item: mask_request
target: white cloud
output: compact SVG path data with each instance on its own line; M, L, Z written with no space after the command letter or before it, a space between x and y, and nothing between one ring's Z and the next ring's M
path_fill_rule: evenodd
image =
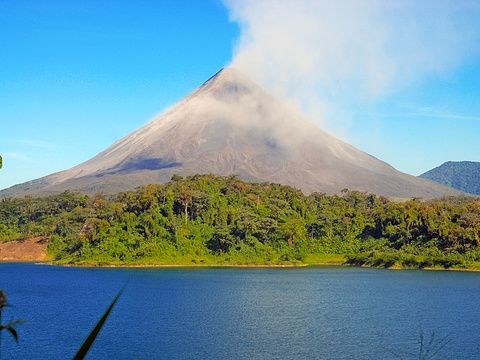
M397 112L387 113L376 113L373 115L385 118L391 117L392 118L418 118L441 119L455 121L480 121L480 116L462 114L443 111L427 108L423 108L416 111Z
M17 152L0 152L0 156L1 154L4 159L10 159L20 161L30 161L31 159L27 156L21 153Z
M29 147L43 149L51 149L56 148L56 145L47 141L36 139L26 139L18 141L21 143L19 144L21 144Z

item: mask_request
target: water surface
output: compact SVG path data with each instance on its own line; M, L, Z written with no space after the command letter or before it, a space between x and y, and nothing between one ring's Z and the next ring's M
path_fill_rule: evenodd
M27 321L19 327L20 344L16 345L5 333L2 337L2 359L70 359L120 288L128 281L128 286L91 352L89 359L412 359L417 358L419 336L422 331L428 337L435 331L434 345L445 337L445 344L436 359L480 359L480 273L455 272L401 271L331 267L284 269L111 269L69 268L27 264L0 264L0 287L6 291L13 306L3 318L13 316Z

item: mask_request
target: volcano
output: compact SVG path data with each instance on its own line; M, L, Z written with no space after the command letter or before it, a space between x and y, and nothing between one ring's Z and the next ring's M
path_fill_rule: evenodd
M333 194L345 189L358 190L385 196L408 198L412 197L431 198L455 194L454 190L427 180L401 173L386 163L328 134L293 108L276 99L237 69L225 68L213 76L191 94L143 127L125 137L91 159L73 168L3 190L1 196L44 195L62 192L68 190L90 193L100 192L109 193L130 190L145 184L168 182L174 174L184 176L198 174L234 175L248 181L281 183L301 189L304 193L319 192Z

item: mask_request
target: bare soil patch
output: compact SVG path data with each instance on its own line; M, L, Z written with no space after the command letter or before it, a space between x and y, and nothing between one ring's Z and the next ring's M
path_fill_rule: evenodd
M47 261L47 249L48 239L44 237L35 237L20 240L5 242L0 242L0 261L9 262L22 262Z

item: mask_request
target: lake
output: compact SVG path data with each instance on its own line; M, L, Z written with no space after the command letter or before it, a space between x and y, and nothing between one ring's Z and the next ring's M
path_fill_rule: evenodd
M480 273L432 271L404 271L330 267L287 269L230 269L216 268L188 269L120 269L72 268L27 264L0 264L0 288L6 291L13 306L4 314L4 321L14 317L27 321L18 327L21 343L17 346L7 334L2 334L1 359L70 359L119 290L128 282L124 293L91 351L89 359L418 359L420 334L424 334L426 344L434 332L433 349L440 347L437 359L480 359Z

